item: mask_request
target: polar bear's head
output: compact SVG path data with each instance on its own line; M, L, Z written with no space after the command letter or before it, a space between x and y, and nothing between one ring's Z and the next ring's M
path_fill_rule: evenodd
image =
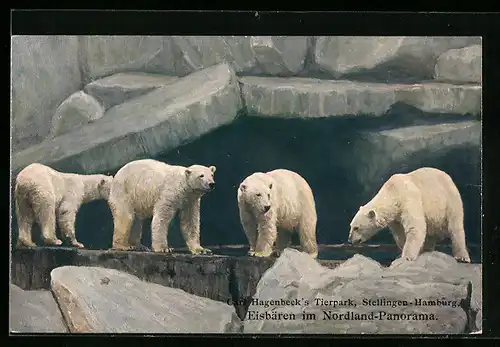
M213 190L215 187L214 175L216 170L215 166L206 167L201 165L193 165L185 169L188 187L195 191L202 192L204 193Z
M353 244L361 243L366 241L373 237L379 231L385 227L381 221L377 212L373 207L361 206L356 214L352 220L350 224L350 231L348 241Z
M98 194L101 199L108 200L110 192L111 186L113 180L113 176L109 175L98 175L98 187L97 185Z
M247 204L251 206L254 211L260 214L264 214L268 213L272 206L273 197L274 191L273 187L274 183L273 179L264 173L255 173L242 182L239 187L238 195L245 200Z

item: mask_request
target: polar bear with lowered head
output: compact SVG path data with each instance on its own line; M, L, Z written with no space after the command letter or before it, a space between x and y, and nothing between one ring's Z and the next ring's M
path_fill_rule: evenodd
M367 241L383 228L388 227L391 232L398 247L402 252L402 258L412 261L416 259L422 252L434 250L436 243L447 238L451 240L452 254L457 261L470 263L470 257L467 249L463 221L464 217L463 206L460 193L449 175L439 169L425 167L405 174L393 174L381 188L375 197L365 205L360 207L350 224L349 242L355 244Z
M199 165L193 165L189 167L177 166L150 159L143 159L130 162L122 167L115 175L111 189L109 200L109 204L112 211L114 222L113 249L122 250L142 250L146 248L140 244L142 232L143 219L152 217L151 229L152 235L152 252L171 252L167 239L169 226L175 215L179 212L181 233L191 254L207 254L212 252L200 246L200 204L202 196L215 188L214 174L216 170L215 166L207 167Z
M48 245L61 245L62 241L56 237L56 219L64 238L68 240L74 247L84 248L83 244L77 241L75 229L76 215L81 205L94 200L108 199L110 188L113 177L101 174L87 175L60 172L39 163L34 163L24 168L17 176L14 193L16 214L19 228L17 247L32 247L36 246L32 240L31 230L34 223L38 222L41 228L43 242Z
M284 169L278 169L265 173L258 172L249 176L240 184L237 195L240 218L242 225L250 245L249 255L260 257L266 257L274 253L278 255L289 245L292 232L298 232L302 251L316 258L318 253L316 239L316 228L317 218L314 197L311 189L307 182L297 173Z

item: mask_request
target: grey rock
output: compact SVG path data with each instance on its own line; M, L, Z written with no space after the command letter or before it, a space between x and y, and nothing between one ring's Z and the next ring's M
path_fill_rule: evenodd
M269 36L254 36L251 40L251 47L255 53L255 57L261 71L270 75L277 76L295 75L303 69L309 42L307 37L293 36L279 36L275 37Z
M103 117L104 113L104 109L98 101L92 96L87 94L82 91L79 91L74 93L59 105L52 119L51 137L55 137L70 132L95 121Z
M60 170L82 173L112 171L133 160L144 157L152 157L195 139L208 132L233 121L242 107L239 87L233 70L226 64L220 64L194 73L173 83L157 89L147 94L110 108L100 120L72 132L23 151L14 154L12 164L14 174L24 167L34 162L40 162Z
M376 262L359 254L332 270L325 268L305 253L287 248L270 269L265 272L258 284L256 291L244 322L244 333L320 333L337 334L350 333L354 334L373 333L384 334L388 333L397 334L419 333L430 334L451 334L468 332L466 311L459 305L470 300L469 284L471 280L451 256L435 252L424 254L415 262L397 260L388 268L382 267ZM425 305L418 299L449 301L446 305ZM281 319L275 319L276 313L282 313ZM291 302L270 302L283 299Z
M65 333L69 331L64 323L62 315L51 292L46 290L39 290L25 291L15 285L10 284L9 319L9 328L10 332L30 333Z
M155 89L175 82L178 79L175 77L157 74L153 74L134 72L132 73L118 73L92 82L85 86L84 91L98 100L99 100L106 110L113 106L117 105L134 98L145 94Z
M78 53L78 38L74 36L13 36L11 40L12 46L12 58L11 77L12 93L11 97L12 131L12 151L18 151L42 142L49 135L51 120L59 104L72 94L80 89L82 81L77 57Z
M401 165L405 165L410 157L414 163L425 162L425 159L438 154L442 155L456 148L470 147L477 148L479 154L481 141L481 123L477 121L460 121L462 122L415 125L407 126L384 130L376 129L359 132L359 137L353 140L353 153L364 153L352 159L344 158L363 170L356 170L353 174L357 175L358 181L362 183L367 191L376 186L380 187L387 178L389 174ZM481 155L477 155L477 161Z
M238 332L241 327L241 323L233 307L223 303L190 294L181 290L142 281L136 277L116 270L96 267L85 267L65 266L54 269L51 273L51 287L72 333L219 333Z
M405 88L398 89L397 94L397 101L401 102L414 107L424 112L435 113L466 114L477 116L481 114L482 96L482 90L481 86L475 85L455 85L444 83L423 83L409 86Z
M480 37L356 37L345 36L341 37L319 37L316 42L314 57L316 68L336 78L344 77L364 79L371 75L380 80L389 80L409 77L415 80L424 80L432 78L434 66L437 59L442 53L450 49L461 48L473 44L480 43Z
M452 49L440 55L435 66L434 77L437 80L460 82L470 82L481 83L482 79L482 45L472 45L472 46L456 49Z
M99 78L120 72L132 71L136 70L146 72L155 72L159 70L167 72L171 71L173 66L168 58L170 56L168 47L165 48L165 38L160 36L82 36L80 39L80 57L82 68L85 73L84 79L87 83ZM163 59L164 64L160 64Z
M293 117L314 118L347 115L354 115L365 114L379 116L383 115L396 103L404 103L425 112L441 113L476 114L480 113L481 107L481 87L470 85L456 86L458 85L432 83L408 85L400 84L388 84L346 81L330 81L306 78L284 78L240 77L244 99L248 111L253 115L280 117Z
M231 65L237 74L269 74L275 76L285 76L294 75L302 70L309 45L308 37L262 36L195 36L183 37L173 36L171 40L171 46L172 58L175 62L176 75L182 76L207 67L225 62Z

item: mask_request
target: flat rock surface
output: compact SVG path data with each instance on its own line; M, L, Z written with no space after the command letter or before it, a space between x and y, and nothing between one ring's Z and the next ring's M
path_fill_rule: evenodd
M101 102L106 109L147 93L158 88L172 83L176 81L177 77L155 74L136 72L130 72L128 73L119 73L100 79L94 81L86 85L84 89L86 93L90 94Z
M117 36L93 35L80 37L80 57L82 66L85 73L84 79L88 82L115 73L128 71L141 70L146 68L163 56L165 38L161 36ZM163 68L168 69L168 60L165 60Z
M482 79L482 45L472 45L472 46L456 49L452 49L442 54L437 61L434 72L434 79L439 80L460 82L481 83Z
M51 281L52 290L68 323L71 332L114 333L211 333L238 332L241 326L241 322L237 316L233 307L223 303L190 294L180 290L142 281L136 277L116 270L94 267L85 267L65 266L53 270L51 274Z
M410 84L393 84L358 82L343 80L325 80L306 78L289 78L241 77L242 93L247 109L251 114L263 116L315 118L346 115L355 115L364 114L378 116L384 115L393 105L399 102L412 106L424 112L464 114L479 114L481 109L481 87L477 85L456 85L440 83Z
M191 141L218 127L233 122L242 106L239 88L234 72L227 64L221 64L192 74L175 82L111 108L107 111L102 119L72 132L23 151L14 154L12 166L15 174L30 163L39 162L67 172L88 173L102 172L116 169L133 160L146 157L153 157Z
M470 285L475 279L467 265L458 264L451 256L439 252L425 253L414 262L408 262L399 258L394 261L389 268L385 268L373 260L357 254L334 269L327 269L306 254L288 248L274 264L261 278L244 322L244 333L298 333L361 334L365 333L384 334L443 334L466 333L477 329L467 321L470 313L471 294L482 289Z
M25 291L15 285L10 284L9 319L9 328L10 332L30 333L64 333L69 331L64 323L63 317L51 292L46 290L39 290Z

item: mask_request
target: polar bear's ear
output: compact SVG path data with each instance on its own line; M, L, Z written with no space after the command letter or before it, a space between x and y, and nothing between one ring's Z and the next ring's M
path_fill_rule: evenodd
M246 186L245 184L241 184L240 186L240 190L243 191L245 191L247 187Z
M191 169L187 168L185 171L186 176L188 176L192 173Z
M272 189L273 185L271 182L269 185L269 189Z
M214 166L210 166L209 168L212 172L213 173L217 172L216 171L216 167Z
M376 214L374 210L370 210L368 213L368 217L371 219L375 218Z

